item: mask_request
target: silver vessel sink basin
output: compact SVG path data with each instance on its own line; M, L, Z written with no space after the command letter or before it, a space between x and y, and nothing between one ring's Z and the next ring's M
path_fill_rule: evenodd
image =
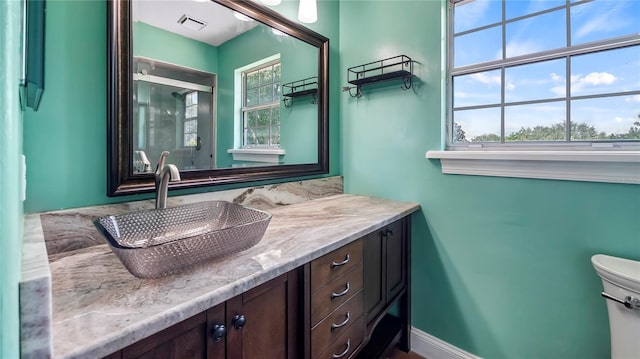
M155 209L132 212L120 215L102 217L94 221L95 225L105 237L108 244L127 269L134 275L141 278L155 278L178 272L197 264L244 250L256 245L262 238L271 218L270 213L223 201L206 201L163 209Z

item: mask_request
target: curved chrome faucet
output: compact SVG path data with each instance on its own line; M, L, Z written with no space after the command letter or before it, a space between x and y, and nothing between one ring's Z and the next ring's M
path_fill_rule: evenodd
M168 185L169 181L179 181L181 180L178 168L173 164L165 164L166 158L169 154L168 150L161 153L160 159L156 168L155 175L156 203L156 209L161 209L166 208L167 195L168 191Z

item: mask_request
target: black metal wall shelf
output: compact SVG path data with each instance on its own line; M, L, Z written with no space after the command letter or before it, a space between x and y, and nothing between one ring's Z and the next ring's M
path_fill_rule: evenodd
M285 107L292 107L294 98L298 97L307 96L312 96L312 100L310 101L313 105L317 103L318 81L317 76L308 78L283 84L282 85L282 90L283 100Z
M350 96L358 98L362 96L361 89L363 85L384 81L397 79L401 79L404 84L400 87L404 90L410 89L412 85L413 73L413 63L411 58L405 55L400 55L348 68L348 83L355 86L349 86L343 87L343 91L348 91ZM355 94L350 90L356 89Z

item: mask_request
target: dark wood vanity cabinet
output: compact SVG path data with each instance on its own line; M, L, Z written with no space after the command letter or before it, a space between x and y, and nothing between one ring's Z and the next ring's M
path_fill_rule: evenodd
M290 358L331 359L360 357L369 359L382 357L396 344L405 351L409 351L410 301L410 231L410 217L405 217L308 263L297 269L273 279L210 309L136 343L108 357L109 359L150 358L213 358L217 359Z
M298 325L299 319L299 305L298 270L294 270L248 291L226 302L227 350L226 359L277 358L295 358L299 357L300 330Z
M299 345L302 341L298 324L299 320L299 279L298 270L293 270L248 291L210 309L185 320L119 351L107 357L109 359L174 359L195 358L224 359L275 358L298 358L300 349Z
M410 303L409 276L409 242L410 229L409 216L390 224L305 265L305 292L311 298L304 301L310 309L305 318L305 356L312 359L321 358L382 358L396 343L405 351L409 350ZM390 314L395 304L399 315Z
M364 305L363 309L369 343L360 353L361 358L376 358L387 352L389 348L397 343L402 350L409 351L410 317L410 218L406 217L365 236L363 251L364 255L363 264L364 282L363 293ZM397 305L397 315L390 314L393 305Z

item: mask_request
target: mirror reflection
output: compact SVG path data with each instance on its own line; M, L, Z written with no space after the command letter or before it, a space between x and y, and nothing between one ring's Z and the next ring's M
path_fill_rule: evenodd
M289 84L315 76L318 72L318 48L213 2L133 0L132 5L132 92L130 98L132 106L131 118L132 168L134 174L152 173L163 150L171 152L166 162L174 164L182 171L210 170L214 169L292 164L314 164L318 162L318 109L315 103L314 89L305 88L305 95L293 99L282 91Z

